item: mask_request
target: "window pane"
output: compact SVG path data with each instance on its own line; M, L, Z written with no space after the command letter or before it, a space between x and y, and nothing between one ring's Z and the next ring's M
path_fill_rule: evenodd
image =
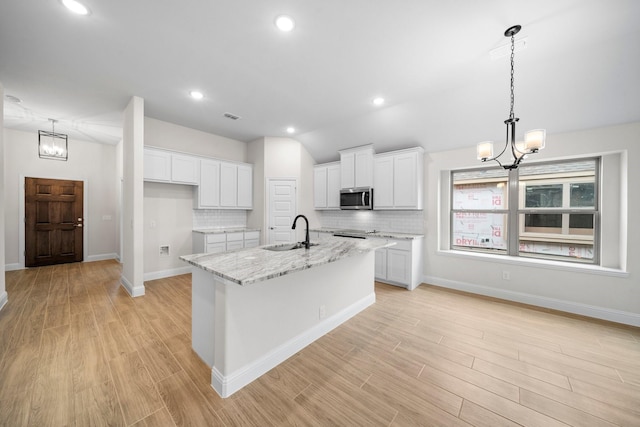
M561 184L548 184L544 185L525 185L525 208L547 208L562 207L563 185Z
M507 180L508 172L501 169L487 169L489 170L453 172L453 209L478 210L500 210L508 208L507 201Z
M460 184L454 185L453 196L454 209L478 210L491 209L506 209L506 183L499 183L488 183L466 184Z
M562 214L525 214L525 225L524 232L545 233L555 233L559 234L562 233Z
M595 201L594 190L595 186L594 182L589 182L585 183L577 183L571 184L570 207L594 207L594 199Z
M593 250L593 244L573 244L550 242L530 241L520 240L519 250L521 254L539 255L544 255L544 258L572 259L579 260L583 259L589 261L593 260L594 251Z
M506 234L507 218L507 214L454 212L452 220L452 241L454 247L479 248L506 251L507 247L507 238Z
M569 234L574 235L581 235L594 236L594 214L569 214Z

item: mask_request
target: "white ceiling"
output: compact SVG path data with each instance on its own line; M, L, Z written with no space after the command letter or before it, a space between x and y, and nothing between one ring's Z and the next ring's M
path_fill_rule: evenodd
M509 42L502 32L516 23L524 27L515 39L527 37L527 48L515 54L516 116L520 117L519 132L539 127L553 133L640 120L640 0L401 0L271 0L187 0L83 1L93 12L87 17L72 15L56 0L19 0L0 3L0 78L6 93L22 100L18 105L5 99L5 127L23 130L51 129L47 118L59 119L56 130L84 140L116 144L121 138L122 111L133 94L144 98L146 116L247 142L262 136L286 136L286 126L294 126L298 132L292 137L302 142L318 162L337 159L337 149L373 143L377 151L420 145L430 152L470 146L484 139L502 140L509 109L509 57L492 60L488 52ZM281 33L273 26L276 15L287 14L297 20L292 33ZM204 92L205 98L197 103L187 95L192 88ZM388 100L383 107L373 107L370 100L379 95ZM236 122L222 117L226 111L243 117Z

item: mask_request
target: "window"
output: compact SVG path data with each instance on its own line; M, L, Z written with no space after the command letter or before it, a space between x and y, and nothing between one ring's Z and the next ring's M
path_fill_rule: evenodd
M490 169L452 172L451 248L479 251L515 256L523 256L591 263L597 262L599 158L586 160L525 165L516 170Z

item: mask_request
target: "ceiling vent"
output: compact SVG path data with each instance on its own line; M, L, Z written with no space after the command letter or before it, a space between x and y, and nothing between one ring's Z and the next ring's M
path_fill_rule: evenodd
M226 111L223 115L224 117L229 119L232 120L237 120L241 118L240 116L227 112Z

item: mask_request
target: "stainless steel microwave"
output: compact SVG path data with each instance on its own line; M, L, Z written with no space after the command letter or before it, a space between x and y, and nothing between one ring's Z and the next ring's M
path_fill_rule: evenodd
M340 208L344 210L369 210L373 209L373 189L369 187L360 187L356 188L340 189Z

